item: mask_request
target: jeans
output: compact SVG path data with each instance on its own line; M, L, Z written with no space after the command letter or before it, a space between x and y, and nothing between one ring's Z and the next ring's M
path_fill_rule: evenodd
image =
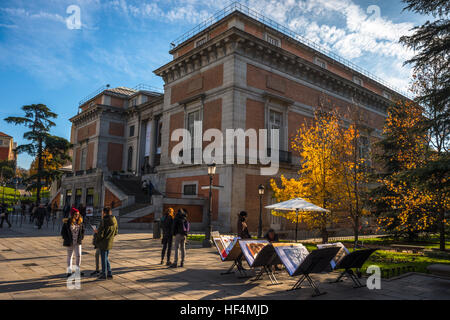
M163 246L161 256L161 260L164 260L164 257L167 249L167 262L171 261L170 260L172 244L172 236L166 236L168 237L163 237L162 244L163 242Z
M112 273L109 260L109 250L100 250L101 261L102 265L102 275L108 275L108 276L112 275Z
M3 224L6 219L6 223L7 222L9 227L11 227L11 224L8 218L8 214L10 213L5 213L5 216L1 218L0 227L0 228L3 227Z
M80 268L81 260L81 245L73 244L71 246L67 247L67 273L69 273L74 272L73 267L72 261L73 259L73 255L75 255L75 266L79 268Z
M175 237L175 249L174 260L174 264L177 264L178 260L178 249L180 249L181 255L181 261L183 264L185 257L185 246L186 236L182 234L177 234Z
M96 269L94 270L99 271L100 269L100 249L96 248L95 257Z

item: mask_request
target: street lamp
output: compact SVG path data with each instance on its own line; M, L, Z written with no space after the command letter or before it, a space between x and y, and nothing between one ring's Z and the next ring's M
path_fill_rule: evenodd
M211 240L212 224L211 226L212 214L212 184L216 169L216 165L213 161L213 163L207 165L209 178L209 207L207 219L207 229L205 235L205 239L203 242L203 247L211 247L212 245Z
M262 198L264 194L265 190L264 186L261 183L258 187L259 198L260 202L259 218L258 233L258 238L262 238Z

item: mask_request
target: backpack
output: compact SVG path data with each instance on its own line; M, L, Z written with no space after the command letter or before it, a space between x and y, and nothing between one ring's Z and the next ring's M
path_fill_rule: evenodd
M183 231L187 233L190 231L190 224L186 219L183 223Z

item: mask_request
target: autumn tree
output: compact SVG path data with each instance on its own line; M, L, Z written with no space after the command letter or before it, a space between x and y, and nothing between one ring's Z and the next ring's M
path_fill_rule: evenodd
M313 124L312 126L302 125L291 143L292 149L300 154L302 161L298 179L287 179L282 176L280 188L272 178L271 184L275 197L279 202L297 197L301 197L308 201L331 211L340 207L342 180L337 169L340 164L340 155L336 145L340 143L341 135L339 121L337 115L319 108L315 113ZM324 243L328 242L328 233L327 226L332 220L332 213L326 212L304 212L301 218L310 228L319 230ZM296 212L283 213L273 212L276 215L282 215L294 222L296 218Z
M411 239L416 237L419 232L430 231L436 222L436 216L434 208L436 199L432 192L420 187L421 181L413 172L419 168L423 167L427 160L428 149L427 140L427 133L420 124L424 121L423 110L422 106L412 101L399 101L390 107L383 131L383 138L379 143L383 152L378 156L384 165L385 172L379 175L380 187L375 191L373 199L380 209L378 221L381 226L400 235L406 235Z
M340 142L335 146L339 151L341 160L338 173L342 182L342 188L340 194L342 206L341 209L347 213L347 217L351 220L353 227L355 245L357 244L361 225L361 218L371 213L368 209L369 185L369 179L371 172L371 163L369 145L369 138L372 131L368 125L366 120L359 107L353 104L349 109L348 116L350 123L349 128L342 128Z
M450 102L442 100L432 93L443 85L440 80L446 67L446 63L442 57L438 57L429 64L416 68L413 78L412 91L419 97L416 101L420 101L423 111L422 121L417 126L426 132L428 149L427 150L426 159L422 165L411 171L411 175L415 176L419 183L418 186L425 191L432 194L435 201L434 209L438 217L438 226L440 234L440 249L445 251L445 215L448 210L448 199L450 195L449 179L450 165L449 147L450 143Z

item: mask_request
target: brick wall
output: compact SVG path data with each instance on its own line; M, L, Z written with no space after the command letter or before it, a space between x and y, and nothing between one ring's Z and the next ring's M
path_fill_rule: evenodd
M164 212L169 208L175 209L174 210L175 214L176 214L178 210L182 208L186 210L187 212L187 219L192 223L199 223L203 222L203 207L199 205L189 205L169 204L164 204L163 211Z
M96 134L97 122L95 122L77 129L77 142L83 141L84 140Z
M184 112L182 111L177 113L170 115L170 119L169 128L170 128L169 133L169 147L168 154L170 158L172 148L177 144L179 143L175 141L171 141L171 135L172 133L175 129L184 128Z
M75 171L76 171L80 170L81 164L81 150L78 146L75 150Z
M9 155L10 151L9 147L0 147L0 160L9 160Z
M107 188L105 188L104 205L105 207L108 206L112 208L120 207L122 204L120 200Z
M124 135L124 124L122 123L115 122L111 122L109 123L109 127L108 134L110 135L123 137Z
M94 154L95 142L92 142L88 144L87 154L86 165L86 169L90 169L94 167Z
M221 64L205 71L192 76L188 79L179 83L175 85L171 88L171 104L175 103L193 96L220 86L223 84L223 64Z
M349 102L322 93L317 90L308 87L291 80L272 73L247 63L247 85L279 95L281 95L289 99L314 107L318 106L321 101L325 105L332 106L332 108L337 110L342 116L349 117L349 110L354 109ZM360 108L360 111L364 118L368 121L369 125L379 129L382 129L385 120L383 116L367 110ZM267 86L268 81L266 80L272 78L271 83L280 82L285 82L285 93L281 93L280 91ZM283 87L279 83L276 87Z
M123 144L115 143L111 143L111 141L108 145L107 164L108 170L113 171L121 171L122 169L123 148Z
M206 202L206 206L209 198L209 190L202 190L201 187L209 185L209 175L204 175L202 176L192 176L186 177L168 178L166 181L166 193L168 197L175 198L182 198L182 183L185 181L189 181L198 182L198 187L197 191L198 197L207 199ZM212 194L213 198L212 211L212 219L217 221L218 215L219 190L213 190ZM219 185L219 176L220 175L216 174L213 179L213 185Z

